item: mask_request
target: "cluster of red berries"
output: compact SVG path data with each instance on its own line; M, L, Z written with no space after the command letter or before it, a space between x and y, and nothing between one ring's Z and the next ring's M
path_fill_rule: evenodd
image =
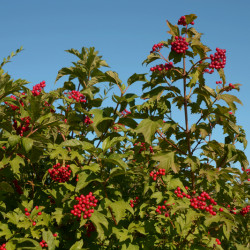
M72 171L70 169L70 165L67 165L64 167L60 165L62 164L58 163L53 166L53 169L49 169L48 171L50 175L51 178L55 181L61 183L67 182L69 179Z
M161 206L159 205L156 210L156 213L161 214L163 213L165 216L165 217L169 217L169 212L168 207L172 206L169 204L168 203L166 207L165 203L167 202L165 199L164 203L165 204Z
M175 36L175 42L174 40L171 44L172 47L170 48L177 53L182 54L180 53L185 53L185 52L188 48L188 42L186 42L186 38L184 37L179 36Z
M133 146L140 146L141 147L139 151L140 154L142 151L146 151L146 147L145 142L138 142L133 144L135 145ZM153 148L152 146L149 146L150 153L154 153Z
M42 89L46 86L45 81L40 82L39 84L37 84L34 86L32 91L31 91L33 95L33 96L37 96L41 94Z
M9 106L11 107L11 109L15 111L15 110L19 109L19 107L15 105L11 104L6 101L4 103ZM24 105L24 104L21 98L21 95L25 95L24 91L23 93L21 93L20 97L19 102L23 107ZM9 97L16 101L17 99L17 97L13 95L12 95Z
M222 84L222 81L216 81L216 84Z
M250 210L250 205L246 205L248 206L242 208L240 212L241 215L243 216L249 212Z
M98 206L97 205L98 200L95 197L91 191L88 195L84 196L85 195L80 195L80 196L75 198L78 202L78 204L73 206L73 208L75 209L71 210L71 214L80 218L82 213L83 213L83 218L86 219L91 217L94 212L94 207Z
M126 109L125 110L121 112L122 116L124 117L132 113Z
M243 167L242 170L244 173L245 171L248 176L250 173L250 168L249 168L245 170L244 169ZM250 178L246 179L249 181L250 181Z
M154 44L154 46L153 46L151 51L149 52L151 53L155 52L156 50L156 52L160 51L160 49L165 45L162 43L157 43L159 44Z
M89 118L91 117L85 116L84 115L83 120L86 125L89 125L93 123L93 121Z
M215 216L217 214L216 211L213 210L213 205L217 205L217 202L213 201L215 200L211 198L208 193L204 192L203 192L196 198L194 198L190 199L190 205L196 209L204 210L208 212L212 215ZM209 200L211 204L209 206L206 202L206 200ZM219 211L223 211L223 208L220 208Z
M42 240L39 244L42 246L40 247L48 247L48 244L44 241L46 240Z
M215 72L214 71L212 68L212 70L206 69L204 69L203 73L207 73L211 74Z
M138 143L134 143L134 146L140 146L141 147L139 151L140 154L142 151L146 151L146 146L144 142L140 142L142 143L139 142Z
M226 50L221 49L217 48L216 49L217 52L213 55L212 53L210 56L211 62L209 66L209 68L216 69L224 68L226 63L226 54L225 56Z
M231 89L235 89L235 86L233 84L229 83L229 85L227 89L226 90L227 92L233 90Z
M23 194L22 188L20 187L17 180L15 180L17 179L13 180L13 183L15 187L17 193L22 194Z
M25 208L25 210L24 208L25 214L28 218L30 216L30 212L32 212L27 209L29 208ZM35 221L30 219L30 221L31 221L33 226L37 225L36 224L36 222ZM42 212L38 212L37 215L38 216L42 215ZM36 210L40 209L39 208L39 206L35 206Z
M6 247L5 249L6 245L7 244L3 244L0 246L0 250L6 250Z
M207 192L203 192L198 196L193 198L192 199L190 195L185 193L186 192L182 192L180 187L176 187L178 188L174 191L180 199L181 198L185 197L189 199L190 199L190 206L196 209L204 210L208 212L212 215L214 216L218 213L212 209L214 208L213 205L217 205L217 202L214 201ZM209 206L206 201L207 200L211 201L210 202ZM222 212L223 210L223 208L219 208L219 211ZM195 192L197 191L193 191L193 194L197 193ZM186 190L188 190L188 187L185 187Z
M88 223L84 225L87 229L87 237L90 237L92 232L95 232L96 230L96 229L93 223L91 222Z
M76 177L76 182L80 181L79 180L79 174L77 174Z
M20 125L21 126L17 126L17 121L15 120L13 120L13 124L14 122L13 126L16 131L18 135L23 136L23 133L30 130L30 128L29 127L31 118L28 116L29 117L25 117L21 118L21 122L22 121Z
M46 101L45 100L44 106L46 107L50 107L52 105L50 104ZM55 110L51 108L50 111L51 113L55 113ZM45 109L44 107L43 109Z
M130 200L130 205L133 209L134 205L136 205L138 203L139 197L136 197L135 200Z
M178 21L178 25L181 25L186 26L187 25L186 21L186 17L185 16L181 16L181 17ZM194 21L193 21L189 24L194 25Z
M78 91L74 90L70 91L72 92L68 92L68 97L69 99L73 99L77 102L81 102L86 103L86 100L84 95Z
M167 71L171 69L172 67L173 69L173 63L171 62L169 63L165 63L165 65L162 64L158 65L155 66L150 68L150 71L155 72Z
M151 171L150 176L154 179L152 180L156 181L157 177L161 175L162 175L162 176L166 174L165 171L165 169L160 169L157 171L153 170L155 171Z
M219 239L216 239L217 244L220 245L221 245L221 243Z
M181 198L185 197L189 199L192 197L184 192L183 193L180 187L176 187L178 188L173 192L177 195L177 197ZM188 190L188 187L185 187L186 190Z
M114 127L113 126L114 130L118 130L120 128L115 126ZM125 125L120 123L117 124L120 125L124 127L125 127Z

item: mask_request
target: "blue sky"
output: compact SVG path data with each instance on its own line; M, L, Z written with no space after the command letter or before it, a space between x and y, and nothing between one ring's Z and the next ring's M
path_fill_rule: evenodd
M75 60L74 57L63 51L71 48L80 49L84 46L89 47L94 45L113 70L117 72L122 80L126 82L127 78L134 73L149 73L149 68L141 65L155 43L169 38L167 32L166 19L176 24L180 16L192 13L199 17L195 22L195 28L204 34L202 41L214 51L216 47L227 49L227 64L225 70L228 83L242 83L241 91L235 94L242 100L244 105L239 107L237 114L239 124L243 126L247 134L247 138L250 142L250 116L248 112L250 105L250 81L248 76L250 69L250 51L249 47L250 41L249 16L250 0L212 0L208 1L194 0L165 1L131 0L122 1L118 0L74 0L70 1L62 0L26 0L22 1L18 0L5 1L1 0L1 34L0 61L22 45L25 49L4 68L15 78L23 78L31 82L30 87L45 79L47 86L46 91L57 88L54 83L58 70L65 66L70 66L71 62ZM140 93L141 82L132 86L129 92ZM214 75L210 83L206 83L212 88L215 84L215 80L220 80ZM250 146L244 151L250 160ZM61 87L63 80L57 84ZM113 90L118 93L117 89Z

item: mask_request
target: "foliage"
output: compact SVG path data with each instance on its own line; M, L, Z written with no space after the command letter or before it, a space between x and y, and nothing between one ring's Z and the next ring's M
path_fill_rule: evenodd
M67 79L61 88L45 93L43 81L31 90L25 86L28 82L20 79L14 80L2 68L20 49L4 60L0 68L0 222L0 245L5 244L7 249L80 249L247 249L249 245L248 223L249 215L249 197L248 160L244 153L247 143L244 130L237 122L235 114L237 110L236 103L242 103L235 95L224 93L239 91L240 84L227 85L223 68L211 68L208 55L210 49L201 42L201 34L191 25L196 16L192 14L181 19L188 24L182 28L167 21L171 38L155 47L144 62L147 65L159 60L167 64L159 64L152 69L148 80L145 74L134 74L127 80L127 87L120 79L116 72L102 70L108 65L94 48L82 48L81 52L74 49L66 50L77 57L78 62L73 62L73 66L61 68L56 78L56 82L62 78ZM129 92L129 86L143 81L143 103L137 104L138 96ZM121 96L111 95L115 107L104 107L103 102L114 85L120 89ZM217 85L206 79L207 72L217 74L222 83ZM214 135L218 128L223 132L225 141L219 141ZM188 43L188 49L179 50L178 42L184 40ZM175 115L178 109L184 114L182 120L177 121ZM104 97L97 97L101 88L105 88ZM34 96L34 89L39 90ZM183 39L175 38L183 35ZM241 166L242 170L235 166Z

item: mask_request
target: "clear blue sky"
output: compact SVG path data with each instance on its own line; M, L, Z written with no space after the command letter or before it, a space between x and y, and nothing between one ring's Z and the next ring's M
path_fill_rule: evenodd
M30 87L45 79L47 86L47 91L55 88L54 82L59 69L65 66L69 66L75 58L63 50L72 48L79 49L83 46L87 47L94 46L108 63L113 71L117 71L121 79L125 82L128 77L134 73L144 73L149 72L149 68L141 65L151 49L153 44L169 38L167 32L166 19L173 23L177 22L180 16L192 13L199 16L195 23L195 28L204 34L203 40L213 51L217 47L227 50L227 63L225 71L227 76L227 82L244 84L237 96L242 100L244 105L239 107L237 114L239 123L246 130L248 142L250 139L250 116L248 112L250 108L250 82L249 78L250 66L249 60L250 56L250 35L249 20L250 0L212 0L208 1L196 0L181 0L177 1L163 0L154 1L144 0L60 0L1 0L1 35L0 60L22 45L25 49L4 68L11 74L14 79L22 78L31 82ZM138 92L141 88L141 82L131 87L130 92ZM250 145L245 152L250 160ZM218 79L214 78L211 85ZM62 80L57 85L61 86Z

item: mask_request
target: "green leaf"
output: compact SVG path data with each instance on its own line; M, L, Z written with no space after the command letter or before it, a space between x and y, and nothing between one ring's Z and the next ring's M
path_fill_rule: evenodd
M1 181L3 182L0 182L0 192L3 191L1 192L8 193L14 193L14 189L12 187L8 182L4 181Z
M144 60L142 64L142 65L145 64L147 65L156 60L161 59L160 55L155 53L151 53L146 57L148 58Z
M178 164L175 163L175 158L174 160L175 154L175 152L161 152L152 156L152 159L159 162L159 166L157 167L162 168L167 170L167 171L171 169L176 173L179 171L179 167Z
M147 74L135 74L137 73L134 74L128 78L128 82L127 80L128 86L129 86L133 84L135 82L140 81L147 82L147 80L145 76Z
M179 36L180 32L178 26L177 25L173 25L168 21L167 20L167 24L170 29L171 30L167 32L173 36Z
M108 224L109 226L108 220L107 220L105 215L102 213L98 211L95 211L92 215L90 220L92 221L95 226L98 233L98 237L102 240L104 239L105 235L104 236L104 231L103 226L106 229L108 229Z
M44 231L42 232L43 238L48 245L48 250L54 250L55 248L54 237L51 231L50 230L48 231Z
M114 83L120 86L122 82L119 78L118 74L116 72L112 71L107 71L106 73L105 71L106 78L107 76L107 81Z
M110 141L110 137L107 137L103 142L102 147L104 152L108 150L109 148L114 146L115 145L119 142L123 141L127 138L125 137L119 136L121 137L115 137L111 140Z
M98 178L96 178L94 174L87 174L85 171L80 173L78 179L80 180L77 183L75 190L77 192L84 188L85 187L90 183L94 181L101 182L102 182L102 180Z
M155 134L157 130L160 126L159 122L157 121L153 121L149 119L145 119L143 120L142 120L135 130L138 133L142 133L144 137L146 142L150 144L153 138L154 133Z
M83 240L79 240L81 241L78 241L71 246L70 250L81 250L83 246Z
M190 15L185 15L186 19L187 26L189 24L197 18L198 17L194 14L188 14Z
M12 243L15 247L15 250L42 250L42 248L38 242L34 240L27 238L12 238L14 239L10 239L12 240L7 243L10 243L10 248L12 245ZM8 248L7 248L8 250L10 249Z
M63 209L61 208L55 208L55 212L52 213L52 221L54 218L59 226L61 222L64 215L63 214Z
M5 224L1 223L0 226L0 237L3 237L4 236L7 241L12 235L13 235L7 224Z
M8 141L11 147L17 146L15 145L18 144L20 142L21 138L19 135L11 135L8 139Z
M26 153L27 153L32 149L33 145L33 140L29 138L25 137L23 137L22 140L22 145Z
M242 105L243 105L242 103L236 96L228 94L220 94L222 95L218 95L217 99L219 100L221 99L225 101L231 109L234 113L236 109L236 108L234 104L234 102L236 102Z
M111 201L110 206L112 209L115 215L115 217L118 224L120 220L124 217L125 217L126 213L126 210L129 210L133 215L133 210L129 204L130 203L123 201L125 200L122 200L118 201L112 202Z

